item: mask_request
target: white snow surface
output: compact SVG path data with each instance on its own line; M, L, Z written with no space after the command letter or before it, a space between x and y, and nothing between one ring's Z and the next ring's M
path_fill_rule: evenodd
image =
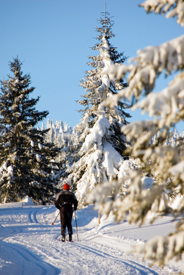
M113 216L105 217L101 217L101 223L98 227L98 215L91 205L83 209L77 211L77 216L78 234L79 240L77 240L76 227L75 219L73 217L73 228L74 232L73 239L73 243L68 242L64 243L57 240L60 235L60 225L59 218L53 226L52 224L58 212L54 206L35 206L27 197L26 206L19 203L15 203L0 205L0 274L7 275L35 275L80 274L100 274L141 275L145 274L154 275L166 275L181 271L184 265L184 259L179 262L171 261L163 270L156 266L150 266L149 262L136 257L132 254L131 247L144 242L150 238L159 235L165 235L174 229L174 225L171 221L171 217L163 217L158 219L155 224L151 225L149 223L141 227L133 224L128 224L126 220L118 224L114 222Z

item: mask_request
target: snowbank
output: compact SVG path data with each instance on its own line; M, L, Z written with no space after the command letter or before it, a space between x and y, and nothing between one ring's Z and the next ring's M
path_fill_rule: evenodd
M14 202L10 203L0 204L0 208L14 208L26 206L33 206L35 205L32 200L29 196L24 197L20 202Z

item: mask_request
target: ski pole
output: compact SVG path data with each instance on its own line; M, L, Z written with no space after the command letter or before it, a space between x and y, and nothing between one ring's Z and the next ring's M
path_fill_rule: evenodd
M52 224L53 226L58 217L60 213L59 211L53 223Z
M77 221L76 214L76 210L75 212L75 219L76 225L77 237L78 242L79 241L78 232Z

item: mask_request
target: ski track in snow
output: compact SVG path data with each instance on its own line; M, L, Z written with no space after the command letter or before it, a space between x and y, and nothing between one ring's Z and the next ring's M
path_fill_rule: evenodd
M126 261L121 259L123 258L118 257L106 252L101 252L103 251L90 247L92 246L82 245L78 245L74 244L79 248L86 249L87 251L95 254L103 258L112 260L120 264L122 263L133 269L134 268L142 274L153 274L157 275L159 273L152 271L154 270L150 271L152 270L148 268L146 268L144 266L132 261L126 260Z
M39 223L37 219L37 215L36 217L38 210L34 211L36 210L31 210L33 211L30 211L29 215L29 219L31 223Z
M21 262L22 260L25 267L26 265L26 270L24 267L19 270L18 273L15 270L16 273L14 274L31 274L31 271L34 272L34 270L37 270L38 274L56 275L60 273L57 268L56 268L45 262L42 262L39 257L38 257L33 253L26 249L22 246L18 244L12 244L6 243L4 250L8 250L9 251L7 252L12 254L12 250L14 250L15 253L16 251L16 257L17 259L17 254L19 254L21 258ZM6 274L6 271L4 271L3 274ZM13 271L11 271L11 272L12 275ZM7 273L7 275L10 274L10 273ZM32 268L31 269L31 270L28 269Z
M101 225L97 227L98 217L97 212L93 210L92 205L76 212L78 225L79 241L77 239L75 219L73 219L74 243L63 243L57 240L60 235L60 224L59 219L54 226L51 225L57 213L56 207L52 206L45 207L41 206L6 208L0 206L0 274L5 275L57 275L62 274L73 275L85 275L89 274L100 275L114 275L166 275L180 271L179 266L173 264L161 269L155 266L150 267L149 263L138 258L131 254L127 254L132 244L136 244L145 240L140 238L144 235L147 229L148 238L158 227L164 227L164 233L170 222L169 218L165 218L164 222L158 222L157 226L153 227L147 226L143 227L141 232L137 226L128 225L125 221L120 224L115 223L110 219L102 219Z

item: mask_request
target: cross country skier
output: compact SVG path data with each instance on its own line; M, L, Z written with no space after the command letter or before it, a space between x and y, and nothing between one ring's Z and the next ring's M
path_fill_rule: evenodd
M72 222L73 210L72 205L74 205L74 211L78 210L77 209L78 202L74 194L70 191L70 187L66 182L65 185L63 187L63 191L62 191L58 194L55 202L55 206L60 210L60 214L61 228L62 241L65 242L66 230L66 225L68 229L69 239L70 243L72 240L72 236L73 232L72 227Z

